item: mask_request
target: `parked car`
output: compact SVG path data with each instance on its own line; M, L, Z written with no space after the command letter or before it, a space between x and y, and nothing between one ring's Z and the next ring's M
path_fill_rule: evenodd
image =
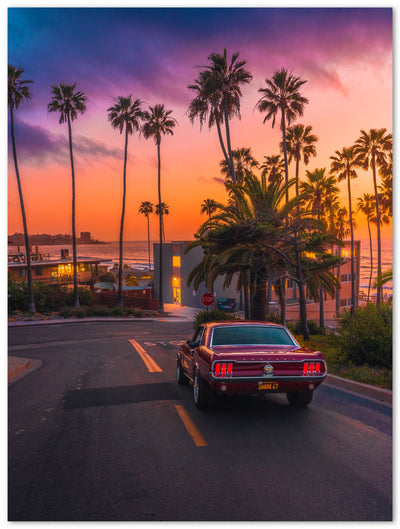
M299 345L285 326L269 323L228 321L224 322L205 323L199 326L192 339L180 346L177 355L177 379L179 384L192 383L194 401L197 408L206 408L213 404L217 394L251 394L285 393L291 406L306 406L311 402L314 391L323 381L327 374L327 366L321 352L311 350Z

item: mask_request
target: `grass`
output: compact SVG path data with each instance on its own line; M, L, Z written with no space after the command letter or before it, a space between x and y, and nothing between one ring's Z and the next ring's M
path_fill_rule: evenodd
M326 335L312 335L309 341L305 342L302 336L296 336L297 341L302 345L311 349L318 350L322 352L327 363L328 373L359 382L368 384L392 390L392 370L384 368L375 368L367 365L359 366L355 365L347 360L345 356L336 346L335 336L331 333Z

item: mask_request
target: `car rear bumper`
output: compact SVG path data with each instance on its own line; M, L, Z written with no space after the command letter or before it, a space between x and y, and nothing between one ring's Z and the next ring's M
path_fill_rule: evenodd
M246 377L242 378L236 377L217 378L210 374L210 383L216 393L243 394L270 393L282 393L314 390L322 383L326 376L326 373L322 376L318 377L306 377L302 376L294 377L287 377L255 378ZM270 389L261 389L264 387L259 383L270 383Z

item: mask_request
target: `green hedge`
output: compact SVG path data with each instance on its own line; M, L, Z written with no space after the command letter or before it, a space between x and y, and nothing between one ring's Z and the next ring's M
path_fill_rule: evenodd
M360 307L356 308L353 315L349 312L345 312L339 317L337 330L338 338L338 345L348 360L359 366L366 364L370 366L379 368L384 367L390 369L392 368L392 306L388 304L382 303L380 305L370 304L364 307Z
M234 314L220 311L216 309L210 310L203 310L198 312L195 317L193 325L195 329L200 325L204 323L216 321L236 320L240 320L240 318L234 316Z

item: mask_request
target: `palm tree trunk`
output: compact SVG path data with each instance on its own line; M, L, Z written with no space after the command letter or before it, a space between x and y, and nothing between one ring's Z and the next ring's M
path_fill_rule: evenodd
M296 268L296 274L298 282L299 296L299 313L300 321L303 337L305 340L309 340L310 334L307 322L307 312L305 290L304 279L303 281L302 272L300 258L300 252L298 246L297 234L296 233L294 238L295 244Z
M369 236L370 254L370 273L368 291L368 301L369 303L371 287L373 270L373 258L372 241L372 237L370 223L368 216L367 218L367 223Z
M224 144L222 134L220 125L219 121L217 117L215 117L216 127L217 125L218 136L220 144L225 160L229 167L230 167L230 161Z
M337 318L340 314L340 279L341 265L339 264L337 268L337 278L339 286L336 289L336 316ZM339 246L339 257L341 257L341 249Z
M73 277L74 299L74 307L79 308L79 302L78 282L77 277L77 259L76 238L75 215L75 178L74 165L72 143L72 130L70 116L68 111L68 123L69 145L71 166L72 180L72 235L73 257Z
M372 164L374 187L376 207L377 231L377 240L378 248L377 255L378 259L377 264L377 274L379 279L382 274L381 259L381 220L379 199L379 195L377 186L376 171L376 167L375 156L373 154L371 166ZM382 292L382 286L378 281L377 290L377 300L376 302L378 306L383 299Z
M16 174L18 187L21 211L23 223L25 247L26 251L27 269L28 302L28 311L34 313L36 312L34 297L31 265L30 256L29 238L24 203L22 190L17 159L14 125L14 119L13 110L10 106L11 135L12 139L13 156Z
M123 181L123 193L122 206L120 227L119 246L119 252L118 291L118 306L123 308L123 288L122 290L123 282L123 241L124 221L125 213L126 191L126 172L127 162L128 140L128 130L126 126L125 131L125 143L124 158Z
M289 181L288 172L288 161L287 154L286 135L285 114L283 109L281 109L281 126L283 141L283 151L284 155L285 171L285 182L286 186L288 186L288 179ZM289 192L288 187L286 187L286 202L290 201L289 200Z
M164 313L163 290L163 213L161 205L162 204L161 197L161 169L160 146L160 141L157 144L158 168L158 187L159 213L159 311L161 314Z
M224 96L224 116L226 133L227 145L228 152L230 163L231 172L232 178L233 183L236 184L237 180L234 165L233 157L231 147L230 133L229 124L229 120L227 107L226 96Z
M266 321L266 279L264 271L259 271L256 276L255 283L255 291L251 306L251 319L257 321Z
M350 225L351 243L351 304L350 311L353 315L356 305L355 284L354 259L354 232L353 225L352 204L351 195L350 174L348 170L347 180L348 186L349 212Z
M151 265L150 248L150 238L149 221L149 214L147 214L147 222L148 240L148 252L149 266L149 270L151 270Z

